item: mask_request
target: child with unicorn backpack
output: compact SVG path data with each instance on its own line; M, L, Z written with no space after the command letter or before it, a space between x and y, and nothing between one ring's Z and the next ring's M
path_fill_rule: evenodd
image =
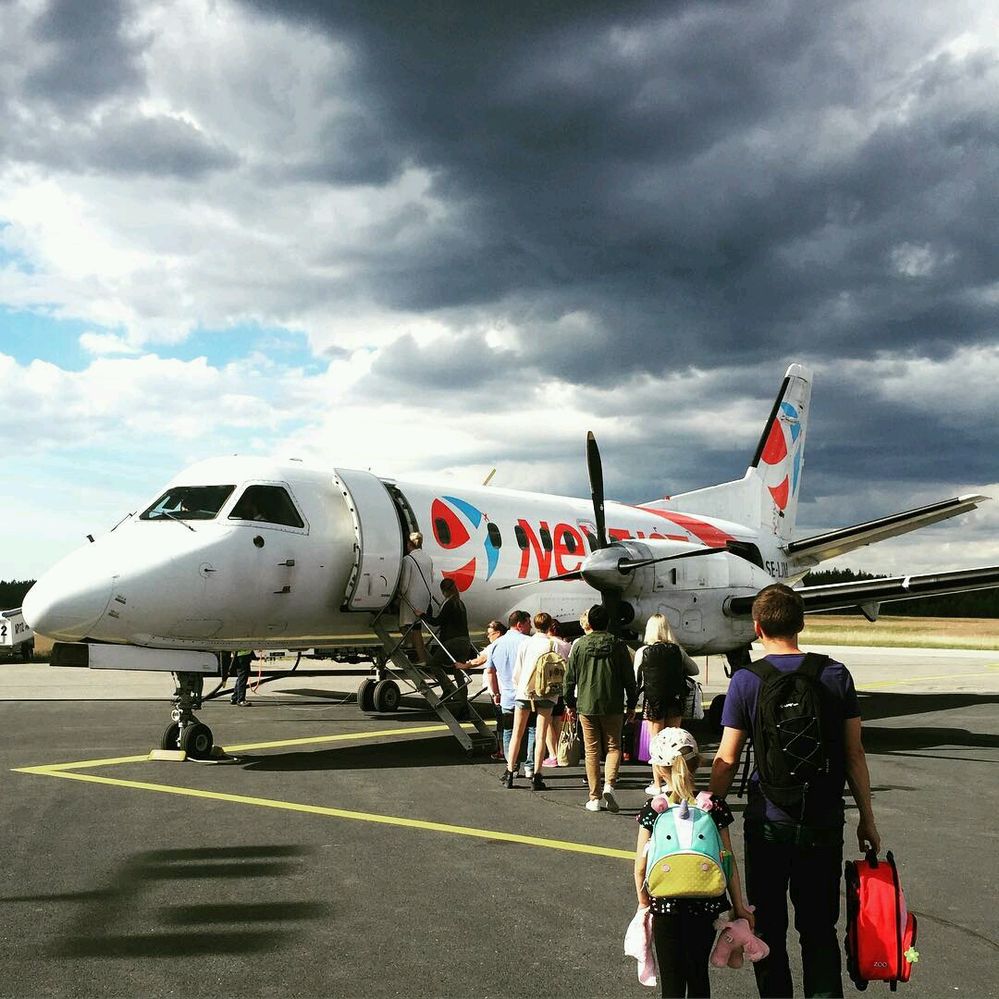
M654 948L662 997L710 996L708 969L716 932L715 921L730 910L752 928L754 921L752 910L744 900L728 828L734 817L724 801L705 792L696 793L693 775L700 763L696 741L688 731L670 727L656 734L650 745L651 762L668 777L662 793L654 798L640 811L634 877L639 908L626 941L626 953L639 959L639 976L644 984L655 984L648 959L643 973L642 956L636 952L635 937L644 927Z

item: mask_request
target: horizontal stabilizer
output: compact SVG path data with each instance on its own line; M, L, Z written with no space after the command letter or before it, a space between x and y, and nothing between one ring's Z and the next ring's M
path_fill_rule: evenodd
M879 603L999 587L999 566L928 574L854 581L805 587L795 590L801 595L807 612L875 606ZM738 597L730 601L727 612L735 616L745 616L751 613L753 597Z
M860 547L910 532L970 511L991 498L983 495L965 495L875 520L789 543L786 547L787 554L796 560L806 562L813 559L813 564L836 557Z

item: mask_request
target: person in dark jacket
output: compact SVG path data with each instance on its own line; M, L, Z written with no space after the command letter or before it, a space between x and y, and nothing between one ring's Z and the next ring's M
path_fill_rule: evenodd
M633 720L638 696L636 680L630 657L625 644L607 632L609 616L605 608L598 604L590 608L587 619L592 632L579 640L572 646L565 681L566 718L571 725L577 713L582 727L589 794L585 807L592 812L605 809L615 812L619 809L614 790L621 761L622 710L626 703L627 720ZM600 785L600 762L606 756L606 769L602 793Z
M428 657L427 668L436 678L447 695L459 688L464 688L464 698L459 695L455 700L460 701L467 697L468 676L459 669L458 665L467 661L474 653L469 635L466 608L460 597L457 586L453 579L445 577L439 585L444 600L437 614L419 615L423 621L437 627L437 641L433 643ZM453 673L457 686L447 673Z

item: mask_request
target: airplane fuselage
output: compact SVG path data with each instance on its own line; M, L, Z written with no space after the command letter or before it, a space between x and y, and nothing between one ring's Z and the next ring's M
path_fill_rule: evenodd
M25 611L42 632L64 641L88 640L169 649L232 650L247 647L299 648L371 639L370 618L387 606L396 589L406 536L414 527L424 533L424 548L433 560L435 582L447 574L458 583L474 631L517 608L548 611L558 619L572 620L601 597L586 581L545 581L577 570L594 547L591 500L484 487L472 488L382 480L366 472L314 469L300 463L229 457L202 462L180 473L169 486L233 486L223 504L211 519L131 517L107 535L71 554L41 579L25 602ZM636 631L655 612L663 612L691 653L723 652L752 640L752 623L724 612L730 597L750 595L777 578L793 578L796 572L775 544L744 525L667 510L607 503L608 537L627 546L622 555L642 557L709 546L723 550L712 556L659 563L631 572L620 595L634 610ZM285 489L302 525L233 518L241 497L252 484ZM756 547L754 561L723 551L729 541ZM536 580L536 585L502 590L502 586Z

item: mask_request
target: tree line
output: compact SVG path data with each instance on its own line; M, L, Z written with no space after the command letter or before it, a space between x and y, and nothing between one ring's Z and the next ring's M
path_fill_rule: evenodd
M26 594L35 581L31 580L0 580L0 609L10 609L20 607Z

